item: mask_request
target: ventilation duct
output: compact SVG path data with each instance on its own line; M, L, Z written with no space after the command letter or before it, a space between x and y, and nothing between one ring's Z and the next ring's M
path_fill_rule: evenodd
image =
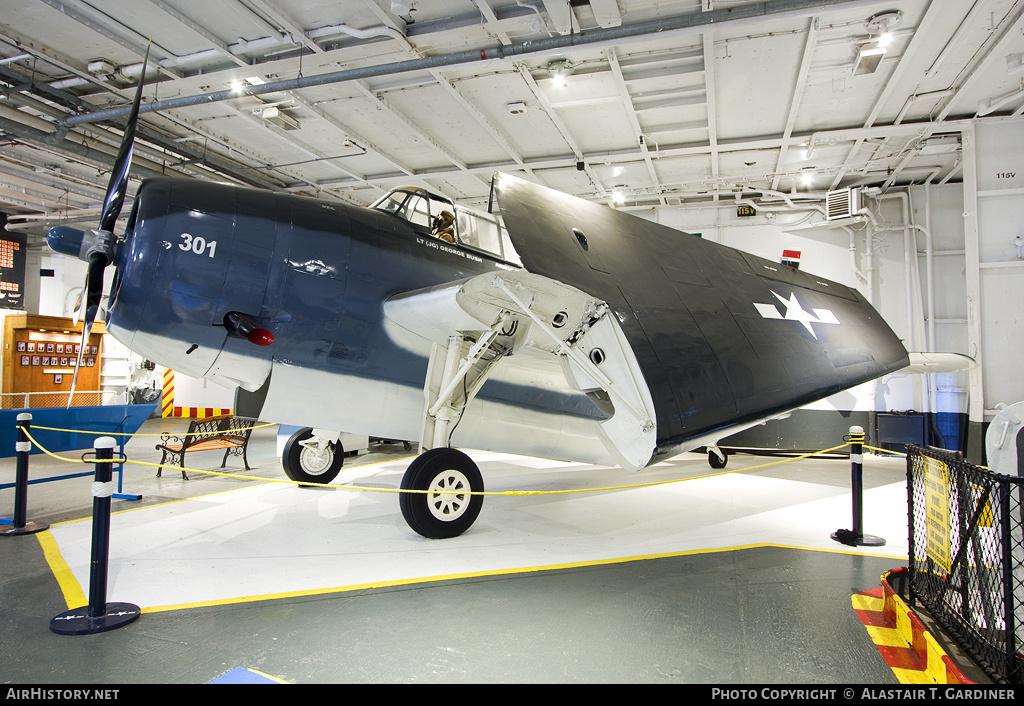
M830 221L845 218L849 218L857 215L860 210L860 190L853 188L847 188L838 190L830 191L826 193L826 220Z

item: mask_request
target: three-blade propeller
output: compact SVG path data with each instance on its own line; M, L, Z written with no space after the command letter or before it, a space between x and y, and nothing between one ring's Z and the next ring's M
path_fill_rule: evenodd
M112 261L117 243L113 230L120 214L126 193L131 165L137 123L150 47L146 48L142 70L120 147L112 169L105 196L99 229L93 232L88 249L82 247L77 254L89 263L79 311L84 311L82 338L68 400L68 408L71 404L93 324L97 315L103 294L103 283L105 267Z

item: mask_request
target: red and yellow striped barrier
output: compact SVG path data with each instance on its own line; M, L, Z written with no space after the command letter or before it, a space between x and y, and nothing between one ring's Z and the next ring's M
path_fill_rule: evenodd
M936 640L890 585L886 579L893 573L907 569L897 569L882 576L882 587L852 596L853 607L882 655L902 684L973 684L951 660Z
M163 377L161 417L179 417L197 419L203 419L216 416L230 415L234 412L230 409L205 407L203 408L174 406L174 371L165 367Z

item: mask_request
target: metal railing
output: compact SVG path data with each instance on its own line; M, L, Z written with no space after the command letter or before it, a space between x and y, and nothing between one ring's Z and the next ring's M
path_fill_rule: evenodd
M996 474L968 463L958 453L907 444L910 593L910 602L919 601L996 682L1024 683L1024 657L1017 652L1024 636L1024 493L1024 478Z
M68 391L62 391L44 392L4 393L0 395L0 409L12 410L17 409L44 408L55 408L68 406ZM124 393L119 391L75 391L71 406L96 406L116 404L125 404Z

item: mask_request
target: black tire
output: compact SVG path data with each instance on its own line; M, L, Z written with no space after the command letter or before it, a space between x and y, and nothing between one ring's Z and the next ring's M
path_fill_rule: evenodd
M710 450L708 452L708 461L711 468L716 469L722 469L726 467L728 459L728 455L723 452L723 458L719 458L718 454Z
M455 537L466 531L476 519L482 507L483 496L461 494L457 492L437 492L433 493L401 493L399 500L403 517L412 529L426 538L439 539ZM407 490L445 490L482 492L484 488L483 479L475 463L465 454L457 450L442 447L429 450L417 457L408 468L401 483L401 488Z
M312 428L303 428L291 436L285 446L282 457L282 464L285 472L289 479L301 483L315 483L322 484L329 483L335 479L339 473L343 464L344 454L338 442L331 442L329 455L322 459L317 459L315 453L298 443L314 436Z

